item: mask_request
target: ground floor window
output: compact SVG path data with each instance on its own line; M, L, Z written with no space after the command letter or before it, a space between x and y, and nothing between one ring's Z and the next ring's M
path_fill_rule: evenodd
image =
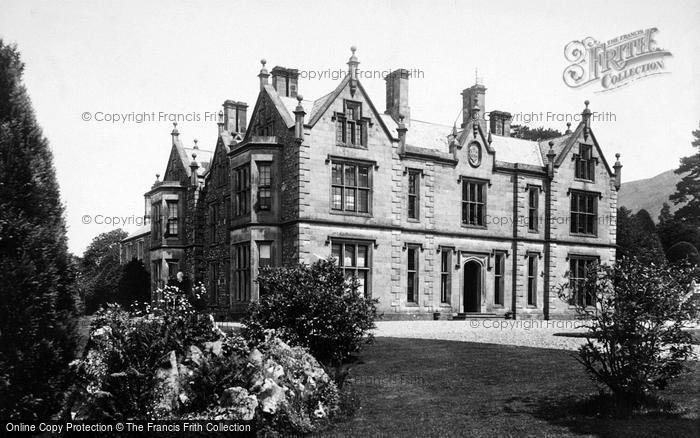
M414 246L408 246L407 249L407 302L412 303L418 303L418 294L419 290L418 288L419 252L419 248Z
M250 290L251 286L250 277L250 244L248 243L235 245L234 249L235 259L234 284L236 289L235 292L235 299L238 301L250 301Z
M502 306L504 305L504 285L505 263L505 254L501 253L495 253L495 270L494 293L494 304Z
M529 254L528 257L527 287L527 305L532 306L536 306L537 302L536 298L537 292L537 266L538 254Z
M570 286L572 293L569 304L583 306L594 306L594 292L592 289L585 287L585 282L588 270L597 262L597 259L593 257L584 257L570 256L570 273L569 271Z
M441 303L450 304L451 279L451 250L447 249L443 249L441 252Z
M209 262L208 269L208 277L209 281L207 293L210 305L216 305L218 298L218 269L217 262Z
M359 290L363 293L365 297L370 297L371 289L371 283L370 279L371 269L370 255L371 247L371 243L357 242L332 241L332 256L343 269L345 274L346 278L356 277L359 283Z

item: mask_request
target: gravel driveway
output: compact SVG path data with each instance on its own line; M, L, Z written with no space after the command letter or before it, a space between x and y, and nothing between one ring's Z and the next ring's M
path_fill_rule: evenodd
M377 328L374 333L378 337L387 337L450 340L455 341L499 344L531 347L576 350L581 344L585 342L585 338L579 337L586 332L582 321L566 320L555 321L533 320L471 320L469 321L380 321L376 323ZM700 346L694 345L695 354L700 357Z

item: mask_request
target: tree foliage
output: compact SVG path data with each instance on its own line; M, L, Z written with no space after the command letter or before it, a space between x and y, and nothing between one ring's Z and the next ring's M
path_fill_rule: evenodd
M686 261L693 265L700 265L700 255L697 248L690 243L681 241L672 246L667 253L667 257L670 263L677 263Z
M518 138L535 141L541 141L562 136L563 134L558 130L549 128L539 127L532 129L525 125L511 125L511 136Z
M132 260L124 266L120 278L115 302L123 306L128 308L128 306L134 303L141 303L150 301L150 275L146 269L142 261L138 260Z
M309 266L302 264L297 266L277 268L262 268L258 278L258 283L264 292L257 303L251 305L245 319L246 337L254 342L263 339L265 329L274 329L279 331L281 337L291 344L309 348L312 354L323 363L338 365L352 353L359 351L363 345L372 342L373 338L370 331L374 326L377 300L365 298L358 290L358 281L346 281L343 270L332 260L320 260Z
M22 82L24 66L17 48L0 40L0 417L11 420L32 421L49 418L58 411L65 385L67 364L73 359L76 337L74 324L76 295L74 286L76 269L67 251L66 232L60 195L49 145L38 124L27 92Z
M578 359L595 381L607 387L612 393L619 413L626 413L643 404L655 390L665 388L670 381L687 371L687 361L693 357L692 336L682 328L698 320L698 301L692 299L691 282L698 277L697 271L689 264L669 265L657 265L641 262L637 259L624 257L613 266L595 265L588 270L584 282L578 286L594 292L594 306L578 306L578 311L588 319L587 342L578 351ZM564 300L574 292L567 284L561 289Z
M119 285L122 274L122 269L120 265L119 242L129 235L121 229L116 229L96 236L85 251L80 264L81 272L81 287L84 300L86 313L91 314L108 302L121 302L118 297Z
M637 256L642 262L660 264L665 262L665 256L661 242L656 232L656 227L648 212L643 209L636 214L632 214L630 210L622 206L618 211L617 218L617 258Z
M687 174L676 184L676 192L670 196L670 200L677 204L682 203L686 203L675 212L676 219L694 224L700 227L700 129L693 131L694 139L691 144L698 151L693 155L682 158L680 165L675 171L676 174Z

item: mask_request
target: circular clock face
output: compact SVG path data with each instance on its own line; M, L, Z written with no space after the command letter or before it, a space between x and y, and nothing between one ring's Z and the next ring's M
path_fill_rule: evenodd
M469 163L475 167L480 165L481 159L481 146L477 143L470 143L468 150L468 155Z

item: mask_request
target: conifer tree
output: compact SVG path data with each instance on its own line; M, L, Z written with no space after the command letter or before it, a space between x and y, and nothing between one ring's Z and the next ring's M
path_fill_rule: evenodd
M75 266L67 250L66 231L58 186L49 145L37 123L28 94L22 82L24 65L16 46L5 44L0 38L0 419L17 421L47 420L59 410L64 392L68 365L75 352L75 291L74 286Z

